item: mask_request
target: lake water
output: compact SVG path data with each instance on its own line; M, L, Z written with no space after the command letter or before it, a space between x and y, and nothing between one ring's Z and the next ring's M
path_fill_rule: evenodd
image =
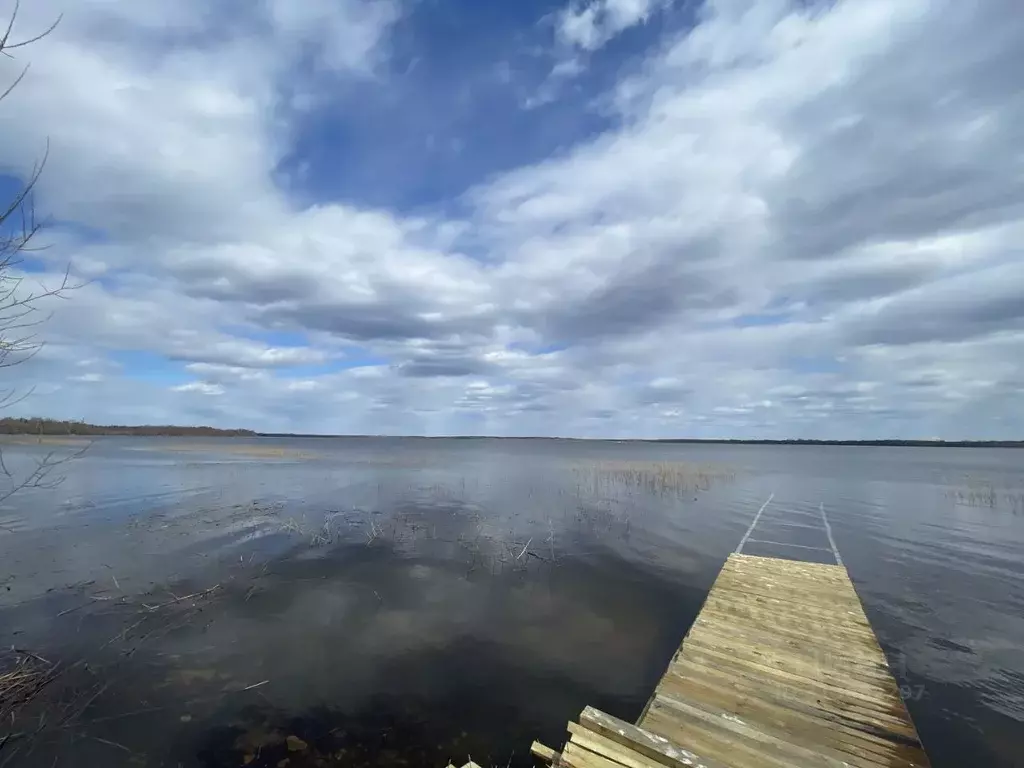
M1024 765L1024 450L993 449L682 445L542 440L387 439L218 440L100 438L79 458L61 467L60 486L23 492L0 507L0 647L26 650L63 671L17 719L0 724L0 766L225 766L400 765L441 766L471 758L482 765L530 765L529 743L562 744L565 726L587 703L633 722L698 611L720 568L770 495L757 535L744 552L828 559L815 526L781 525L784 515L828 516L835 540L899 682L935 767ZM25 472L46 452L77 450L71 445L7 444L2 455L11 472Z

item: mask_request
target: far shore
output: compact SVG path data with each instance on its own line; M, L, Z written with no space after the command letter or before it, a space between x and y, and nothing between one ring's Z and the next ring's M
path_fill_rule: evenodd
M709 438L590 438L535 436L513 437L478 435L399 435L271 433L242 429L225 429L206 426L152 425L96 425L78 421L64 421L41 418L1 418L0 423L0 443L78 444L91 438L117 436L189 438L215 438L343 439L375 438L386 439L533 440L557 440L624 443L716 445L836 446L893 447L957 447L1024 448L1024 440L951 440L929 439L745 439Z

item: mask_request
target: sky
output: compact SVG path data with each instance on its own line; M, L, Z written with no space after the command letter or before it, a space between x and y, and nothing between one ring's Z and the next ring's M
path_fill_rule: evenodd
M523 0L515 3L477 0L32 0L20 9L11 40L30 38L62 17L52 35L0 58L0 93L29 65L23 80L0 105L0 194L8 197L50 147L34 203L48 223L35 250L12 273L22 291L55 284L67 268L79 288L40 307L42 348L32 359L3 371L5 389L28 395L5 412L112 423L176 423L315 433L536 435L623 438L1022 438L1024 427L1024 20L1017 0ZM0 0L0 21L10 17L13 0Z

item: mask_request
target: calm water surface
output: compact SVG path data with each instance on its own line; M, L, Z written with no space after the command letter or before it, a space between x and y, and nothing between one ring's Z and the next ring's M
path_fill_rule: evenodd
M528 765L532 739L560 745L566 723L588 704L634 721L726 559L771 493L757 537L780 545L749 543L745 552L829 560L812 520L825 509L843 557L936 767L1024 765L1024 452L1006 449L708 446L520 440L327 439L317 440L194 440L101 438L66 468L61 486L19 494L0 508L0 642L60 665L62 673L16 720L0 724L0 766L221 766L390 765L437 766L471 757L481 765ZM7 467L22 472L46 452L73 446L4 445Z

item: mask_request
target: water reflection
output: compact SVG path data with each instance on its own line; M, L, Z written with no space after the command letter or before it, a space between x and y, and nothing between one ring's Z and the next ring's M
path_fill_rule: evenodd
M102 443L52 493L31 495L3 513L18 524L0 536L0 644L30 650L63 670L41 699L21 713L0 750L0 765L276 766L390 764L442 765L471 756L480 764L531 765L526 750L534 738L557 744L567 721L588 703L632 721L692 620L720 566L769 492L787 509L815 511L826 503L839 546L902 685L923 694L909 705L936 766L967 764L984 755L988 765L1011 765L1020 747L1024 623L1022 518L1008 509L961 505L942 479L966 471L1014 483L1013 451L808 449L483 441L305 441L298 448L271 445L269 455L215 449L162 451L160 441ZM789 533L810 547L820 531Z

